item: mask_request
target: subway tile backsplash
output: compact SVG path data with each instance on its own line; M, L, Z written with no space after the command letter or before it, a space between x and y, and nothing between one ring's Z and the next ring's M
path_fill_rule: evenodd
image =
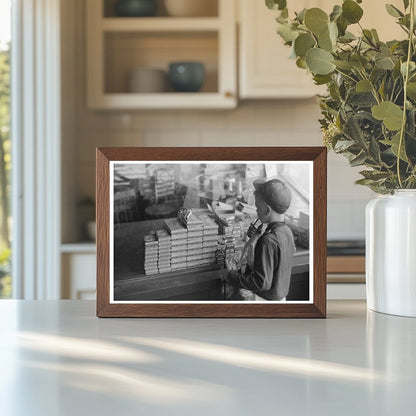
M342 239L349 240L359 240L365 238L365 207L368 201L367 199L346 199L332 200L332 199L328 201L327 215L327 225L328 223L327 234L328 240L338 240Z
M320 109L315 100L311 100L265 101L242 102L237 109L230 111L164 111L166 110L117 113L88 111L80 102L76 116L76 125L77 148L83 150L76 153L78 193L80 198L86 195L94 196L95 146L281 146L311 146L323 144L318 121ZM332 239L351 239L364 238L365 204L374 196L367 188L353 184L359 177L359 168L353 170L343 157L329 153L328 160L328 237Z

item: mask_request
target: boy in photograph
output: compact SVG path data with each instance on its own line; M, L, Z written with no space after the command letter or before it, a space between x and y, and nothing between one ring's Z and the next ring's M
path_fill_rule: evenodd
M246 243L254 245L254 258L252 262L248 262L248 266L243 274L230 262L226 262L227 272L225 279L228 283L236 288L249 290L262 300L281 301L285 300L289 290L293 258L295 248L293 235L291 229L284 223L284 215L291 203L291 192L284 182L277 179L273 179L266 182L254 181L255 193L255 203L259 220L268 226L262 235L260 230Z

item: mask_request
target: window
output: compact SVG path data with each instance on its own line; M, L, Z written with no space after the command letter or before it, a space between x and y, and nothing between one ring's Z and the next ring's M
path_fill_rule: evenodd
M10 212L10 175L11 161L10 152L11 148L10 131L10 68L11 20L11 4L10 0L0 0L0 298L6 298L11 297L12 289L10 263L11 246L10 235L10 225L11 221Z

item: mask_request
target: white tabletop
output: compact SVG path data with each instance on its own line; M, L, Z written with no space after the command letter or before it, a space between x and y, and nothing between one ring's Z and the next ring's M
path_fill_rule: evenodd
M99 319L95 317L95 303L83 301L0 301L0 415L8 416L121 415L279 415L416 415L416 319L391 316L368 311L362 301L329 301L327 320L229 319Z

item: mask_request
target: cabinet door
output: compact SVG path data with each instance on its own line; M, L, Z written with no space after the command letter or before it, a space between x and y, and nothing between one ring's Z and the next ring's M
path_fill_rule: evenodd
M88 300L95 299L96 285L96 255L91 253L65 253L62 257L62 299L83 300Z
M394 39L404 39L406 36L405 32L395 23L396 19L388 14L385 7L386 3L392 4L400 10L403 10L403 0L390 0L385 2L378 0L365 0L360 6L364 9L364 14L360 22L363 27L371 29L375 28L377 31L381 40L385 42ZM360 31L359 27L356 25L354 26L350 26L349 30L356 34Z
M310 97L322 92L322 88L315 86L310 75L304 70L297 67L295 61L289 58L292 49L284 45L277 32L277 24L275 18L278 12L268 10L264 1L239 0L240 31L239 60L240 75L239 86L241 98L299 98ZM328 11L332 8L328 0L298 0L295 5L297 12L306 7L320 7Z
M324 93L326 88L314 85L310 74L296 66L295 61L289 58L292 50L285 45L277 33L276 12L267 9L263 0L238 0L240 25L239 54L239 86L241 98L302 98ZM385 8L385 4L379 0L366 0L360 5L364 10L364 15L361 22L364 27L377 29L381 40L386 41L396 38L401 39L404 33L396 23L394 18L388 15ZM299 0L288 4L290 12L299 11L304 8L319 7L329 13L335 4L342 4L342 0ZM396 5L399 9L403 9L403 0L393 0L388 2ZM361 31L358 25L352 25L348 29L357 34Z

